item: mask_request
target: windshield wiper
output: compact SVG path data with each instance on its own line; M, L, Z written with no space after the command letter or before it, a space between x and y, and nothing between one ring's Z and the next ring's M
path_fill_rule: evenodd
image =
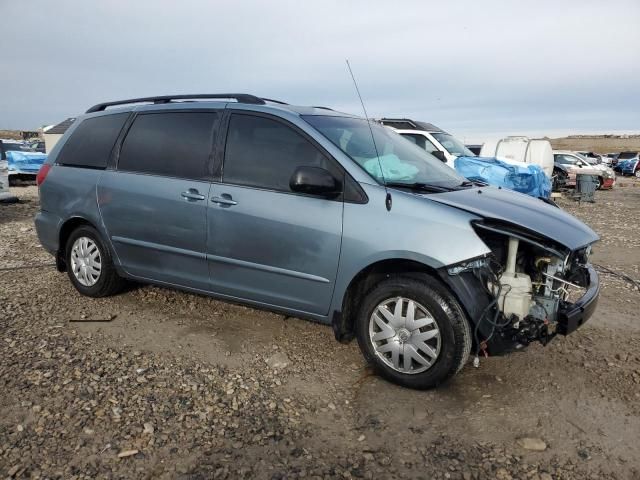
M467 180L458 185L461 187L471 187L475 186L484 187L489 185L485 182L484 182L477 180Z
M453 189L445 187L426 183L418 182L411 183L397 182L386 182L385 184L387 187L404 188L426 192L437 192L435 193L444 192L448 192Z

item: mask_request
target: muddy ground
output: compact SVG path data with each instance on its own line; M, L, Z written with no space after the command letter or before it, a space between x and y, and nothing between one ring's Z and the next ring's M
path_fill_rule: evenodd
M54 267L6 269L52 262L39 246L32 222L39 205L35 186L11 188L23 202L0 207L0 477L31 478L366 478L527 479L640 478L640 324L638 320L639 290L626 281L609 274L601 276L603 288L597 312L590 322L570 337L558 337L549 346L533 345L521 354L483 359L479 369L468 366L447 386L423 393L397 387L374 376L364 364L356 344L337 344L330 327L216 301L210 298L149 286L135 286L115 297L97 300L81 297ZM593 261L640 280L640 225L637 220L640 201L640 181L625 178L614 191L597 192L597 204L579 204L563 199L561 205L591 225L602 236ZM519 441L523 436L538 440L543 451L524 449Z

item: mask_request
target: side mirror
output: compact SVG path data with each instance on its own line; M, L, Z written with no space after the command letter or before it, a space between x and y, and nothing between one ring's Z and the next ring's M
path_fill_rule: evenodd
M446 162L447 160L444 152L437 150L434 151L430 153L438 159L443 162Z
M322 196L328 198L333 198L339 196L342 192L342 187L341 182L336 179L333 175L326 170L319 167L303 166L297 168L291 177L289 184L291 191L299 193Z

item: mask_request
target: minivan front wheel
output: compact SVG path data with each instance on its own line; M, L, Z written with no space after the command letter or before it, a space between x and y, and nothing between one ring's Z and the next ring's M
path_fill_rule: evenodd
M105 245L96 229L86 224L75 229L67 239L65 260L68 274L73 285L81 294L92 297L104 297L116 293L122 288L124 281L116 272L109 249Z
M373 365L380 375L388 380L406 387L421 389L432 388L447 380L461 369L468 359L471 347L471 331L462 309L454 297L443 287L439 281L428 275L415 276L392 276L381 282L367 294L358 314L356 330L359 345L367 361Z

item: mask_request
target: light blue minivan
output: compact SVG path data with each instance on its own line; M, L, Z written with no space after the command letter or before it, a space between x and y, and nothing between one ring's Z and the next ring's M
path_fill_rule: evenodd
M81 294L94 298L114 294L129 280L173 287L333 325L337 340L348 341L355 336L367 361L388 380L413 388L428 388L440 384L461 369L471 355L508 353L536 340L545 343L558 333L567 335L585 322L595 309L599 292L598 276L588 262L591 246L599 237L587 226L549 202L466 180L422 149L382 125L323 107L299 107L246 94L210 94L153 97L98 104L78 118L52 151L37 177L42 207L35 220L39 239ZM568 301L571 291L579 291L578 301Z

